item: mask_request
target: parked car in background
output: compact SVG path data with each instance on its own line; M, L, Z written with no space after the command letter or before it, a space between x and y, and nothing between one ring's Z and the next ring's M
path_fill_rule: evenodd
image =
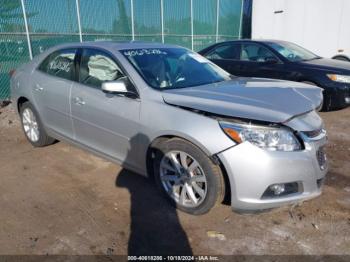
M323 149L327 139L322 120L314 110L322 103L322 92L320 88L293 82L231 77L231 75L203 57L187 49L171 45L139 43L89 42L85 43L67 44L50 49L16 71L11 80L12 99L18 110L26 137L33 146L39 147L51 144L57 139L67 141L120 164L140 174L154 177L158 186L168 199L181 210L193 214L203 214L222 201L226 193L230 192L232 208L243 210L257 210L275 207L315 197L321 194L321 189L327 170L327 160Z
M283 41L267 40L239 40L233 41L217 43L198 52L233 75L249 77L257 77L277 79L296 81L318 86L324 90L324 97L323 110L325 111L347 107L350 103L350 63L329 59L323 58L293 43Z

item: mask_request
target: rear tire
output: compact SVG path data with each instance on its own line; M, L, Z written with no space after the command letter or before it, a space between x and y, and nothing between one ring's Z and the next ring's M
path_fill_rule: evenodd
M194 215L200 215L206 213L217 204L222 202L224 198L225 186L223 175L219 166L214 164L210 158L197 147L187 141L178 138L174 138L157 144L154 150L155 154L154 163L154 176L157 186L161 190L172 205L185 212Z
M30 102L24 102L20 107L20 115L22 126L22 128L27 139L34 147L42 147L53 144L55 141L55 139L48 136L40 119L38 114L33 106Z

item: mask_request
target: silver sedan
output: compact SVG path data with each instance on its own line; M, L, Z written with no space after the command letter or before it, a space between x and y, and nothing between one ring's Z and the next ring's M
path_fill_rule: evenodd
M326 133L321 119L316 111L322 103L322 90L316 87L298 83L264 79L234 77L199 55L187 49L169 45L146 43L89 42L63 45L48 50L17 70L11 80L12 100L17 106L25 135L34 147L50 146L55 140L64 140L108 159L145 176L153 176L159 188L170 201L181 210L193 214L204 214L226 197L230 197L232 208L238 210L257 210L275 207L315 197L321 193L322 184L327 170L327 160L323 149L326 142Z

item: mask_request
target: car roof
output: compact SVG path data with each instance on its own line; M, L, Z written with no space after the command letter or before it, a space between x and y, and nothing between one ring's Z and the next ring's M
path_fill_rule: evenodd
M89 42L85 42L79 43L81 42L71 43L67 43L55 46L56 47L51 48L51 51L56 50L68 48L89 48L87 47L96 48L101 48L112 51L116 51L128 49L132 49L155 48L179 48L180 46L159 43L153 42L131 41L87 41Z
M288 41L279 40L269 39L240 39L238 40L234 40L226 41L218 43L217 44L223 43L227 43L244 42L261 43L288 43Z
M273 43L278 44L285 44L290 42L281 40L266 39L239 39L235 40L232 40L220 42L216 43L206 47L199 51L197 51L201 54L203 54L222 44L233 43L243 43L248 42L252 43L269 44Z

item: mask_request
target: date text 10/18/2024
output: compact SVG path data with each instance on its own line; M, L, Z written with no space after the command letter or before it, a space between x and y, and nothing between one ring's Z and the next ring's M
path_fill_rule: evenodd
M219 261L219 258L216 256L208 256L202 255L204 256L128 256L128 261Z

